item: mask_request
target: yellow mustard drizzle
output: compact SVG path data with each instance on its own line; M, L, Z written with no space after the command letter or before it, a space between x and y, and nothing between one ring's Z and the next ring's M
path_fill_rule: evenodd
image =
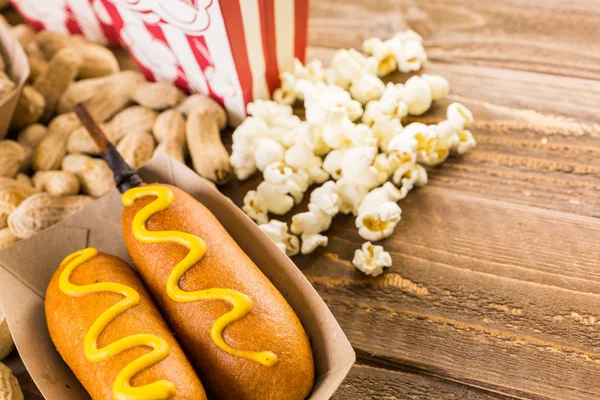
M252 299L245 294L231 289L215 288L186 292L179 287L179 282L183 275L203 258L207 251L207 246L203 239L192 234L176 231L150 231L146 229L146 224L151 216L169 207L174 199L174 194L169 188L161 186L142 186L130 189L124 193L122 199L124 206L131 206L137 199L149 196L154 196L158 198L142 208L133 218L132 229L135 239L143 243L177 243L189 249L189 253L175 266L167 278L166 292L173 301L184 303L205 300L224 300L232 305L232 310L219 317L212 326L210 332L211 337L216 346L231 355L255 361L265 366L272 366L277 363L277 357L272 351L264 351L258 352L235 349L226 343L223 337L223 331L230 324L244 317L250 313L253 307Z
M143 386L133 387L130 383L133 377L140 372L162 361L169 355L170 349L168 343L163 339L153 334L136 334L118 340L98 350L98 339L101 333L116 317L140 303L140 297L137 291L130 287L123 284L111 282L103 282L80 286L72 284L69 280L71 274L79 266L97 255L98 251L93 248L87 248L67 256L60 265L68 264L59 277L59 289L67 295L77 297L92 293L109 292L122 294L125 298L109 308L98 317L87 333L84 342L84 353L89 362L94 363L102 362L127 350L139 346L147 346L152 348L153 350L128 364L117 376L113 385L113 397L118 400L165 400L174 396L176 391L174 384L167 380L160 380Z

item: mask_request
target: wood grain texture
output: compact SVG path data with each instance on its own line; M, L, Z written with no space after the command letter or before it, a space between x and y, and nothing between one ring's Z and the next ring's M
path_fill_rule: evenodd
M338 216L329 232L330 246L293 259L332 309L357 352L358 361L334 399L596 399L600 374L600 57L600 5L599 1L528 0L384 0L373 2L354 0L315 0L311 2L308 57L329 61L337 48L360 47L363 40L375 36L386 38L408 26L423 35L430 60L423 71L445 76L451 84L451 96L418 120L431 124L442 119L448 102L460 101L472 109L477 119L471 130L479 143L473 152L461 158L453 158L429 172L429 186L412 192L402 203L403 219L394 235L382 243L392 255L394 265L382 277L366 278L350 264L354 250L362 244L351 217ZM245 193L259 184L259 176L244 182L230 182L222 190L240 206ZM118 55L123 67L135 68L122 51ZM409 76L395 73L389 79L403 83ZM306 201L292 211L305 211ZM230 132L223 139L231 143Z

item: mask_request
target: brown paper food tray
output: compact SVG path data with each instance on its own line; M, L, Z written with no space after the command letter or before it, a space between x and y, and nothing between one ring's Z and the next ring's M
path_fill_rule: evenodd
M17 243L0 253L0 296L6 311L9 326L17 348L29 372L47 400L89 399L88 395L52 345L46 326L43 301L47 285L54 271L65 256L77 250L90 246L130 261L122 236L121 225L122 205L119 192L115 189L107 195L76 214L31 239ZM328 399L340 385L355 360L355 353L336 320L321 298L291 260L281 252L241 210L187 167L167 156L159 156L142 168L140 173L146 182L160 182L173 184L189 193L210 209L240 246L251 258L286 298L297 314L306 330L311 342L315 361L316 381L310 400Z
M21 91L30 73L29 64L27 58L23 49L17 40L11 34L5 24L0 21L0 53L4 59L7 65L7 73L12 80L16 83L17 87L12 94L4 98L0 97L0 140L6 136L12 117L20 96Z

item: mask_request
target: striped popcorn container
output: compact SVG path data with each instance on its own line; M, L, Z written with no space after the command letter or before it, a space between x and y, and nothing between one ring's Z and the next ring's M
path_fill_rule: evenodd
M102 0L105 9L112 19L114 28L127 48L149 80L173 82L186 91L209 94L224 105L228 112L231 126L236 126L244 119L246 104L254 99L267 98L279 84L279 74L292 68L294 57L304 61L306 48L308 15L308 0Z
M81 34L91 41L103 44L119 45L118 35L112 26L112 20L103 5L101 0L11 0L12 4L28 24L38 30L46 29L69 34Z

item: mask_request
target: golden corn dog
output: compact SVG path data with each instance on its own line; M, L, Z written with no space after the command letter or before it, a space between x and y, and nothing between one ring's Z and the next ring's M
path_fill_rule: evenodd
M206 396L200 381L135 271L119 258L98 252L91 247L75 253L67 257L53 276L46 292L45 308L49 333L58 351L94 400L138 400L142 399L205 400Z
M123 235L132 260L208 390L220 399L286 399L293 400L306 398L311 391L314 379L314 368L311 348L306 334L299 320L285 299L236 243L210 211L182 190L168 185L156 184L129 189L123 196L125 207L122 221Z

